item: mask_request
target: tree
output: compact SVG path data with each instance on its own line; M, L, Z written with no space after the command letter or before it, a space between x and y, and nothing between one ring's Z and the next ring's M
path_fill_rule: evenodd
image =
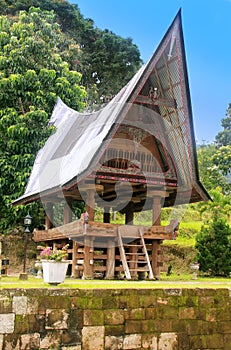
M231 173L231 144L228 145L219 147L216 151L212 158L212 162L216 165L220 172L225 176L230 175Z
M224 118L221 120L221 124L223 128L223 131L219 132L216 137L216 143L218 147L225 146L230 146L231 144L231 104L229 104L226 114L226 118Z
M230 185L228 183L227 179L220 169L220 163L222 160L222 158L216 158L217 152L219 151L214 144L210 144L205 146L200 146L197 150L198 161L200 178L202 183L209 192L219 187L221 188L223 193L228 193Z
M224 195L221 188L217 187L209 192L211 196L212 200L213 201L201 202L197 204L197 208L200 213L201 217L204 221L211 221L219 207L219 216L225 220L230 221L231 217L231 195L229 194Z
M0 212L1 216L0 227L3 231L10 226L19 223L25 213L21 207L11 208L11 201L22 194L32 167L36 154L50 134L53 128L47 128L48 118L59 95L70 107L81 111L85 105L84 101L86 93L84 88L80 86L81 74L76 71L70 70L68 63L64 61L60 54L59 44L69 40L61 31L59 26L56 22L54 13L31 7L29 12L21 11L18 19L13 20L4 16L0 16L0 165L1 169L0 184L0 197L1 203Z
M200 270L214 276L229 276L231 272L231 229L229 225L225 221L225 220L219 217L219 208L218 208L212 221L208 225L204 225L201 230L200 234L196 238L196 244L195 246L198 251L197 256L198 261L200 265Z
M96 28L92 19L85 19L81 13L77 5L71 4L67 1L63 0L16 0L12 7L12 0L2 0L5 5L0 8L0 13L16 16L19 10L27 10L32 6L39 7L44 10L53 10L57 16L57 20L63 32L68 33L68 38L72 40L72 45L68 45L68 50L65 49L66 43L62 41L61 54L62 58L65 50L65 56L64 59L70 64L70 68L79 71L82 75L81 83L87 90L86 102L88 110L97 109L103 105L101 104L109 101L133 76L136 71L140 68L142 62L138 48L133 42L131 38L123 38L115 34L109 30L103 30ZM82 52L77 52L79 47Z

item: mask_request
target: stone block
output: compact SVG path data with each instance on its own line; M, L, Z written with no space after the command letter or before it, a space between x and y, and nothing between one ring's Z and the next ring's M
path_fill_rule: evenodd
M142 322L134 320L127 320L125 326L125 333L127 334L142 333L143 326Z
M4 342L3 349L6 350L12 350L12 349L16 350L20 350L20 336L11 334L9 335L4 336Z
M23 334L21 337L21 343L20 350L29 350L27 349L34 350L39 349L40 345L40 337L39 333L36 333L32 334Z
M231 348L231 334L225 334L224 339L224 350L230 350Z
M105 339L105 350L119 350L123 349L123 338L122 336L118 337L114 336L106 336Z
M134 320L141 320L145 319L145 311L147 311L143 308L135 308L137 309L133 309L125 310L125 319ZM152 310L153 312L154 308L150 308L147 310Z
M176 320L162 319L157 319L156 322L156 331L161 332L167 333L172 332L173 332L173 324L174 324Z
M218 325L220 332L225 334L229 333L227 334L231 334L231 322L229 321L221 321L223 322L219 322Z
M210 296L201 296L199 300L199 306L204 308L209 307L213 307L214 303L214 297Z
M37 314L39 309L39 305L38 298L28 298L27 306L27 310L28 314Z
M62 309L58 310L59 309L54 310L48 309L46 312L46 323L45 328L46 330L53 329L60 330L69 328L68 327L68 316L69 316L66 310Z
M158 348L158 341L157 336L147 334L143 334L145 335L142 335L142 348L150 350L157 350Z
M88 327L83 327L82 334L82 348L85 350L104 350L104 344L105 328L102 326L90 326Z
M158 350L176 350L178 349L178 345L177 334L175 333L161 333L159 338L158 345Z
M123 310L119 309L115 309L111 310L111 309L109 310L105 310L104 313L104 317L105 325L115 325L124 324L125 317L124 312Z
M179 318L182 319L195 319L195 309L192 307L188 308L182 307L184 308L180 308L179 311Z
M116 297L113 298L109 296L107 297L105 297L102 301L102 305L103 309L117 309L119 306L119 299Z
M84 326L100 326L104 325L104 314L103 310L84 310L83 313L83 322Z
M61 341L61 337L60 333L53 331L49 332L47 332L45 337L40 341L40 346L39 350L57 349L61 348L60 347Z
M142 340L141 334L129 334L131 335L126 335L124 339L123 345L123 349L126 350L139 349L141 348L141 344Z
M14 333L18 334L29 333L30 331L29 315L16 315L15 318L15 322Z
M189 337L187 333L185 332L181 332L183 333L178 332L178 348L181 350L188 350L190 349L189 342Z
M217 309L215 308L208 308L206 311L206 321L211 322L216 322L217 320Z
M0 314L0 334L10 334L14 332L14 328L15 314L11 313L9 314Z
M179 288L174 289L173 288L169 289L164 289L164 294L171 296L181 296L182 294L182 289L177 289Z
M156 319L156 309L152 307L153 308L149 308L143 309L145 312L145 316L144 318L145 320L149 320Z
M203 327L204 321L200 320L189 320L187 321L186 322L186 331L188 335L197 335L199 337L202 333L203 335Z
M199 302L199 297L191 295L188 295L188 296L180 298L179 302L181 306L191 307L195 307L197 306L198 308Z
M156 298L152 295L138 295L140 296L136 298L139 300L139 306L143 308L148 308L157 306L156 305Z
M216 350L220 349L224 349L224 336L221 334L214 333L214 334L203 335L197 336L190 336L190 349L216 349Z
M0 314L7 313L11 313L12 311L12 302L9 298L5 297L1 297L3 298L0 298Z
M66 346L72 346L74 344L81 344L81 342L82 330L80 330L72 331L68 329L66 330L62 330L60 331L61 335L61 344L65 345Z
M13 299L13 312L17 315L23 315L27 314L27 297L25 296L14 296Z
M168 305L170 301L170 300L171 299L167 298L158 297L157 300L157 304Z
M69 296L63 295L56 295L58 293L54 293L54 290L53 293L54 295L44 295L44 296L39 298L38 301L38 306L39 310L48 309L67 309L71 307L71 298L70 300Z
M0 350L5 350L3 349L3 345L4 335L3 334L0 334Z
M125 325L106 325L105 328L105 335L114 336L120 336L124 334L125 332Z
M142 327L142 332L145 333L151 333L155 332L157 327L156 326L156 320L152 319L148 320L147 318L147 320L143 320L141 321Z
M160 319L177 319L178 317L178 309L175 309L177 308L172 306L166 305L158 305L157 310L156 308L157 318Z

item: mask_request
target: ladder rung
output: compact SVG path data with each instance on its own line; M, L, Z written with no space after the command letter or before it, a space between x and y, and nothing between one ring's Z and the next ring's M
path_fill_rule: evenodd
M145 256L145 254L143 253L135 252L137 253L132 253L126 252L126 255L132 255Z
M140 244L124 244L124 247L135 247L139 248L144 247Z

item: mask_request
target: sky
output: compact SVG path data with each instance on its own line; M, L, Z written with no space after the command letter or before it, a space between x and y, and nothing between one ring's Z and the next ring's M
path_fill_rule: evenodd
M124 38L130 37L138 47L145 64L151 57L180 8L182 12L182 20L191 98L192 104L195 135L197 144L207 144L213 142L218 132L222 130L221 121L226 115L226 111L231 100L231 0L106 0L72 0L69 2L77 4L83 16L92 19L97 27L101 29L107 29Z

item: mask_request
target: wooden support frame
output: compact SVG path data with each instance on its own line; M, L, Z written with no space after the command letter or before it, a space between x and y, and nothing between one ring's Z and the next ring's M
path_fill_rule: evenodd
M93 239L90 239L87 235L84 239L84 261L83 278L86 279L91 279L94 277L93 262L93 248L94 250L93 243ZM94 211L95 203L95 191L96 190L92 189L87 190L86 210L88 214L89 218L89 220L94 221L95 209Z

